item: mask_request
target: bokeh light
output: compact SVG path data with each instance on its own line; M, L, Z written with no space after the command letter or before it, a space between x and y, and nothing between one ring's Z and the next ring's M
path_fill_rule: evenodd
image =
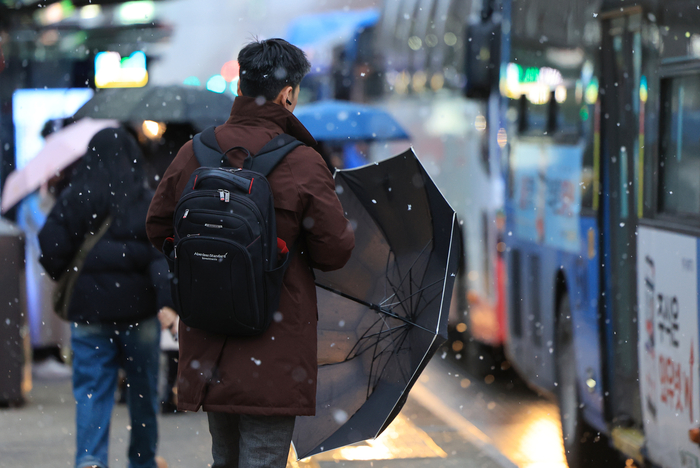
M206 89L212 92L221 93L225 92L227 87L227 83L223 76L218 74L213 76L207 81L206 85Z
M239 65L237 61L228 61L222 66L220 74L227 82L231 82L239 76Z

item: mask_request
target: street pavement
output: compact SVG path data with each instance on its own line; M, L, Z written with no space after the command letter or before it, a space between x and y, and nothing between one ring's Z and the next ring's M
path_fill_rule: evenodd
M475 420L483 419L477 411L480 406L479 395L484 398L478 382L473 385L473 402L459 399L471 395L464 387L465 376L460 376L456 367L437 356L412 391L402 412L390 427L375 441L364 442L299 461L291 454L287 468L325 468L336 467L359 468L449 468L453 467L476 468L516 468L516 464L504 455L492 438L463 416L465 403ZM24 407L0 410L0 468L53 468L73 466L74 448L74 402L69 381L34 381ZM205 413L200 412L163 415L159 417L160 440L158 453L166 459L172 468L188 468L211 466L210 441ZM110 468L127 467L125 455L129 438L129 422L126 406L117 404L115 408L111 426ZM524 468L532 463L521 463ZM489 411L487 402L483 410Z

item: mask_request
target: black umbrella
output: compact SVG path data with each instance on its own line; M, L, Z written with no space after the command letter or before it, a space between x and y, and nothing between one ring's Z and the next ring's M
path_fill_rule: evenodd
M381 162L355 169L337 171L335 177L337 193L348 218L355 228L356 245L351 258L343 269L333 272L316 272L319 317L318 328L319 365L316 413L314 417L298 417L293 440L297 455L301 458L378 436L399 413L411 388L431 357L447 337L447 319L452 289L461 251L461 237L455 213L428 175L412 150Z
M191 123L198 131L211 125L218 125L224 123L230 115L233 98L223 94L214 93L204 89L177 85L168 86L148 86L141 88L110 89L100 90L75 113L74 118L90 117L96 119L114 119L124 122L148 120L170 123Z

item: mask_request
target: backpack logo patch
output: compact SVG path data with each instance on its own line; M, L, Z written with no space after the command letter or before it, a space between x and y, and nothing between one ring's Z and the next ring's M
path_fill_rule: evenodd
M227 258L228 252L223 254L216 254L208 253L194 252L194 256L200 257L204 260L221 261Z

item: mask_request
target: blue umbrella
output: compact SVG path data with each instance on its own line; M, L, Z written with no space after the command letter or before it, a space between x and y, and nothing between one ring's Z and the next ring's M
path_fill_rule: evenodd
M404 130L389 113L380 108L347 101L326 100L300 106L293 112L317 141L326 141L343 142L361 140L392 140L409 139L408 135Z

